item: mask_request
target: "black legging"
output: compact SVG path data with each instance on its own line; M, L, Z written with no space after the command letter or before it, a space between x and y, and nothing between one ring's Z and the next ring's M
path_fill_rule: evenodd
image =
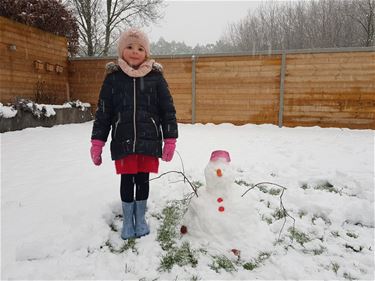
M121 199L123 202L127 202L129 203L134 201L134 183L136 186L136 200L138 201L143 200L147 200L149 195L149 173L139 173L137 174L122 174L121 177L121 186L120 191L121 195Z

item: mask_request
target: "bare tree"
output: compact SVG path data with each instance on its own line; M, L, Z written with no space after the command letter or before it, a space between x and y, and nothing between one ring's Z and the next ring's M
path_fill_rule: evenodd
M112 36L114 32L127 27L137 25L147 25L151 22L155 22L162 17L160 10L163 6L163 0L76 0L67 0L74 8L76 12L80 29L80 36L83 47L82 53L87 56L102 55L106 56L115 40Z
M373 46L375 42L375 0L351 0L351 10L348 15L358 24L359 24L361 28L364 35L362 39L362 44L365 46Z
M84 55L91 56L98 53L100 49L101 35L102 33L100 29L100 15L101 13L100 0L71 0L70 3L72 7L74 7L76 13L77 21L79 25L79 33L81 42L80 47L80 53L83 53Z

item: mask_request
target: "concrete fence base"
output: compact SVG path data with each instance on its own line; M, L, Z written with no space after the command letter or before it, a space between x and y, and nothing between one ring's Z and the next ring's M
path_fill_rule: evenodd
M0 133L24 129L34 127L51 127L55 125L69 124L74 123L81 123L89 121L93 119L93 116L91 112L90 108L83 110L79 108L53 108L56 114L52 116L48 117L41 117L39 118L35 116L30 112L27 112L19 110L16 116L12 118L0 118Z

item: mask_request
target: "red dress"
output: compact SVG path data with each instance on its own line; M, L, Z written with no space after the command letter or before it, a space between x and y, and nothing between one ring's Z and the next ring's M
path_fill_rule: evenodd
M131 154L119 160L115 160L116 173L119 174L136 174L140 172L147 173L158 173L159 161L157 157L147 155L137 154Z

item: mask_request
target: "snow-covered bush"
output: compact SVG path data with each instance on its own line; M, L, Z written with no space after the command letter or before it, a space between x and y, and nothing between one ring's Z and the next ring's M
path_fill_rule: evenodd
M4 106L1 102L0 105L0 118L10 118L14 117L17 113L17 111L14 106Z
M15 109L23 111L32 113L35 117L40 118L50 117L51 116L57 114L54 110L52 105L46 105L34 103L33 101L26 99L19 99L13 106Z
M81 109L83 111L87 110L91 105L88 103L84 103L78 100L74 101L70 101L63 104L63 107L68 107Z
M62 105L39 104L27 99L18 99L14 104L10 104L4 105L0 102L0 118L12 118L17 115L18 111L29 112L34 116L38 118L45 118L56 115L55 109L64 108L76 108L82 111L88 110L92 106L88 103L84 103L78 100L74 101L67 102Z

